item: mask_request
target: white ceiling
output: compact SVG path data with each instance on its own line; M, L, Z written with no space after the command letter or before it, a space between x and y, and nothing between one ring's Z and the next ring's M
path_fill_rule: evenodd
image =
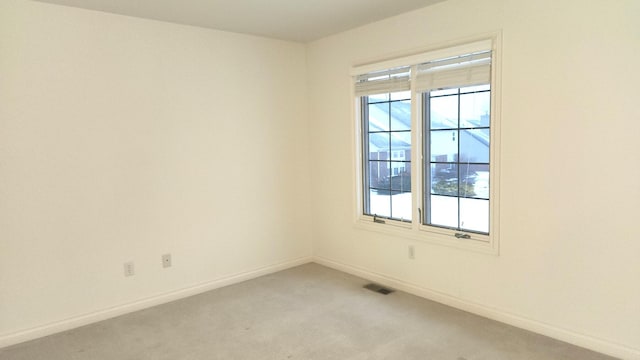
M37 0L45 2L113 13L177 23L301 42L307 42L406 12L427 6L445 0Z

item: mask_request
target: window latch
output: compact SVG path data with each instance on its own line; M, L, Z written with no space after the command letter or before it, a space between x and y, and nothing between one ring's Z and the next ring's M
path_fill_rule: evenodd
M386 222L382 219L378 218L376 214L374 214L373 221L376 223L380 223L384 224Z
M468 234L457 232L454 236L459 239L470 239L470 235Z

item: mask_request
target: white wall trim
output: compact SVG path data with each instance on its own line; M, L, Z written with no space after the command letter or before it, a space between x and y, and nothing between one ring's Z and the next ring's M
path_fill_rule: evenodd
M180 299L241 282L311 262L325 266L389 286L396 289L501 322L599 352L624 359L640 359L640 349L636 349L620 344L541 322L517 315L495 308L461 299L430 289L363 268L346 264L318 256L313 257L304 257L262 267L226 276L196 285L89 313L33 328L7 334L0 335L0 348L39 338L93 323Z
M242 272L224 276L219 278L177 290L159 294L131 302L76 316L33 328L0 335L0 348L39 338L129 313L184 298L202 293L262 276L311 262L314 258L307 256L249 270Z
M640 349L635 349L625 345L587 335L576 331L541 322L495 308L465 300L376 272L360 267L349 265L319 256L314 256L313 262L372 281L418 296L484 317L501 322L556 339L608 355L630 360L635 359L640 360Z

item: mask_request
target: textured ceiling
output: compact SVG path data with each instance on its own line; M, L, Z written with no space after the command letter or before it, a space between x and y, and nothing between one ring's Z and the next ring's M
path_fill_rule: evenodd
M445 0L37 0L44 2L157 20L262 36L292 41L307 42L406 12L427 6Z

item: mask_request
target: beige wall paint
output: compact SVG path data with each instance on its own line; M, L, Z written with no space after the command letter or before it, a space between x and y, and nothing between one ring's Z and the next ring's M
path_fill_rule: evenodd
M640 64L640 4L636 1L569 1L449 0L449 1L311 43L308 48L310 86L312 170L314 251L317 257L386 276L440 294L534 323L588 338L582 344L609 351L616 346L598 346L597 342L620 345L618 354L640 356L640 242L634 234L640 200L640 152L638 148L640 108L636 102L640 73L634 69ZM501 203L500 256L487 255L360 230L354 226L354 160L350 157L354 135L349 70L354 65L412 53L449 42L501 29L502 35ZM416 260L408 260L407 248L410 243L416 246Z
M311 256L311 242L308 211L309 195L307 125L306 58L304 45L20 0L0 1L0 337L266 266ZM126 279L123 274L123 262L135 261L137 275ZM160 259L163 253L173 254L173 268L162 269Z

